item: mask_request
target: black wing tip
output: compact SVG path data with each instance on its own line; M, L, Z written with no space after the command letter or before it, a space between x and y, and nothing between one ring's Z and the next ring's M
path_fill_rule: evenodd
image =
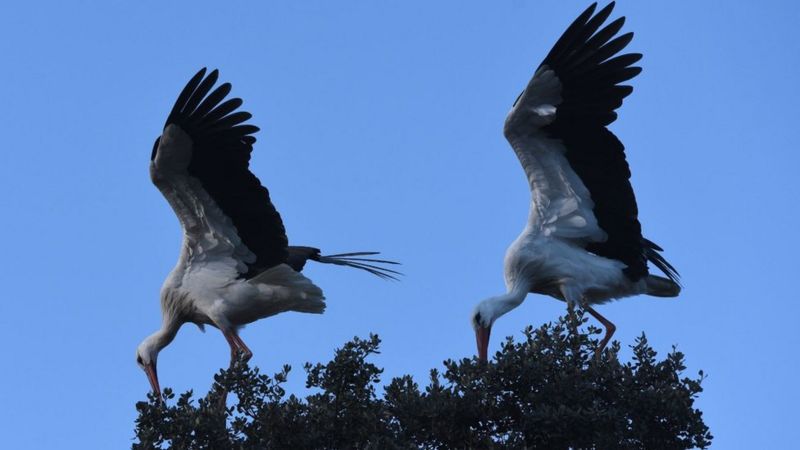
M616 5L616 1L612 1L602 8L595 14L592 15L595 17L604 15L608 16L612 12ZM590 6L593 12L597 7L599 2L595 2ZM587 7L587 12L589 9Z
M645 56L641 53L635 52L631 52L633 53L627 53L620 56L623 56L630 59L630 60L629 64L633 64L639 61Z
M214 89L219 77L219 69L214 69L209 72L207 67L203 67L196 72L185 86L178 97L168 117L164 127L174 123L180 126L191 135L202 135L213 138L230 139L250 145L255 144L255 139L248 136L261 130L257 126L244 123L253 116L248 112L239 110L243 103L239 97L227 98L233 86L230 82L222 83ZM232 120L232 116L239 119Z
M615 19L609 23L606 27L607 28L616 28L621 29L624 25L626 21L626 17L624 16L620 16L619 18Z
M621 40L627 41L623 47L625 46L632 41L635 34L633 31L629 31L625 33L624 33L617 38ZM624 17L623 17L619 19L624 19Z
M195 79L200 80L204 78L208 69L204 66L196 72L190 80L190 82Z
M599 33L603 33L597 31L607 20L611 14L616 4L613 0L597 12L598 3L594 2L572 21L559 38L548 53L542 62L543 65L547 65L553 68L570 55L585 45L585 43ZM621 28L626 18L623 16L616 19L603 29L616 26Z
M621 54L634 37L634 32L621 32L626 17L619 17L602 26L609 18L615 3L611 2L590 18L586 15L592 13L594 4L585 10L567 29L557 41L543 62L554 70L561 83L562 104L560 105L554 129L564 123L607 126L615 120L617 116L612 112L622 105L622 100L629 95L630 91L615 88L622 83L635 77L643 70L637 66L631 66L642 58L642 53L629 53ZM606 111L597 111L597 107L606 108Z

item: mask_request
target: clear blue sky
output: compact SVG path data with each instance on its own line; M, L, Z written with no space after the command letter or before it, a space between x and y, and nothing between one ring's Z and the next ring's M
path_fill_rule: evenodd
M4 346L0 395L1 440L7 448L124 448L131 442L136 403L150 387L134 360L135 345L161 323L157 292L177 257L180 241L179 225L146 173L151 147L180 88L199 67L219 68L261 128L251 168L270 189L294 243L316 245L330 252L379 249L404 263L405 280L391 284L351 270L313 264L306 272L326 292L329 306L325 316L286 314L247 327L241 335L255 352L253 362L268 372L292 363L291 390L302 391L304 361L327 361L334 348L354 336L378 332L385 342L378 362L388 377L410 372L420 381L446 358L473 355L475 344L467 316L477 301L503 291L502 258L506 247L524 227L529 202L525 178L501 131L506 112L550 46L588 1L404 1L200 2L7 2L0 8L1 124L0 180L3 246L0 334ZM643 69L613 128L626 145L645 235L659 243L683 276L685 292L675 301L634 297L599 309L618 326L617 339L628 345L643 329L656 349L663 353L675 345L688 355L689 376L702 369L709 375L699 404L720 448L789 448L797 415L797 238L797 143L800 66L800 3L787 1L739 2L646 2L621 0L615 11L637 35L629 49L644 53ZM228 349L220 333L186 326L158 360L162 386L205 393L214 372L227 363ZM499 338L562 315L562 303L531 295L522 307L496 322L492 350L497 350Z

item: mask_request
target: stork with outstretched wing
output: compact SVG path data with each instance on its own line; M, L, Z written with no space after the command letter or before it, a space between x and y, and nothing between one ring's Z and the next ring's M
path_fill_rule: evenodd
M615 326L591 307L618 298L642 294L674 298L680 291L677 271L660 255L661 247L642 236L637 207L622 143L606 127L617 118L615 111L632 91L631 86L621 84L637 75L642 70L634 65L643 55L633 53L619 54L633 38L633 32L617 36L624 23L624 16L604 26L614 6L613 2L595 14L597 3L593 4L574 21L557 41L514 104L505 122L504 133L519 159L530 185L531 201L527 226L507 250L503 264L507 293L479 302L472 315L472 324L476 334L479 358L486 361L491 328L496 319L520 305L529 292L544 294L566 302L568 307L581 307L603 324L607 332L597 348L597 357L615 332ZM648 273L649 261L665 274L666 278Z
M216 69L207 75L205 67L191 79L180 94L152 151L150 167L151 179L167 200L177 216L183 229L183 242L178 262L163 284L161 291L162 324L160 329L145 339L137 348L137 363L145 371L155 394L160 392L156 364L159 352L172 341L183 324L191 321L199 326L210 325L220 329L230 346L232 361L241 351L247 359L253 354L236 332L241 326L285 311L322 313L325 307L322 290L300 273L308 260L357 268L383 278L393 279L400 273L386 266L398 263L376 258L376 252L356 252L322 256L318 248L289 246L281 217L271 202L268 191L249 170L249 161L258 128L246 123L252 115L239 109L243 101L238 98L225 99L232 88L228 82L211 91L219 76Z

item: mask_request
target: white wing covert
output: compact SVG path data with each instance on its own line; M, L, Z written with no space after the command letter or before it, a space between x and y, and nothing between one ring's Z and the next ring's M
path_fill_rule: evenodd
M515 152L526 174L530 186L532 198L529 225L539 230L543 235L569 239L600 241L606 239L606 233L599 226L592 210L594 206L590 193L571 167L565 156L566 150L562 142L549 136L542 128L552 123L556 119L557 107L561 102L561 84L554 71L543 65L539 67L527 87L514 104L505 122L504 133Z

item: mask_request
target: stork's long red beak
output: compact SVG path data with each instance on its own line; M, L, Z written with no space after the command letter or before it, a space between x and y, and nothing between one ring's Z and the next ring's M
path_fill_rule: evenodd
M485 328L482 326L478 325L475 331L476 335L477 346L478 352L478 357L480 361L487 361L488 348L491 330L491 326Z
M161 392L158 380L156 367L155 363L149 363L144 366L144 369L149 381L154 394L155 393L160 403L161 399Z

